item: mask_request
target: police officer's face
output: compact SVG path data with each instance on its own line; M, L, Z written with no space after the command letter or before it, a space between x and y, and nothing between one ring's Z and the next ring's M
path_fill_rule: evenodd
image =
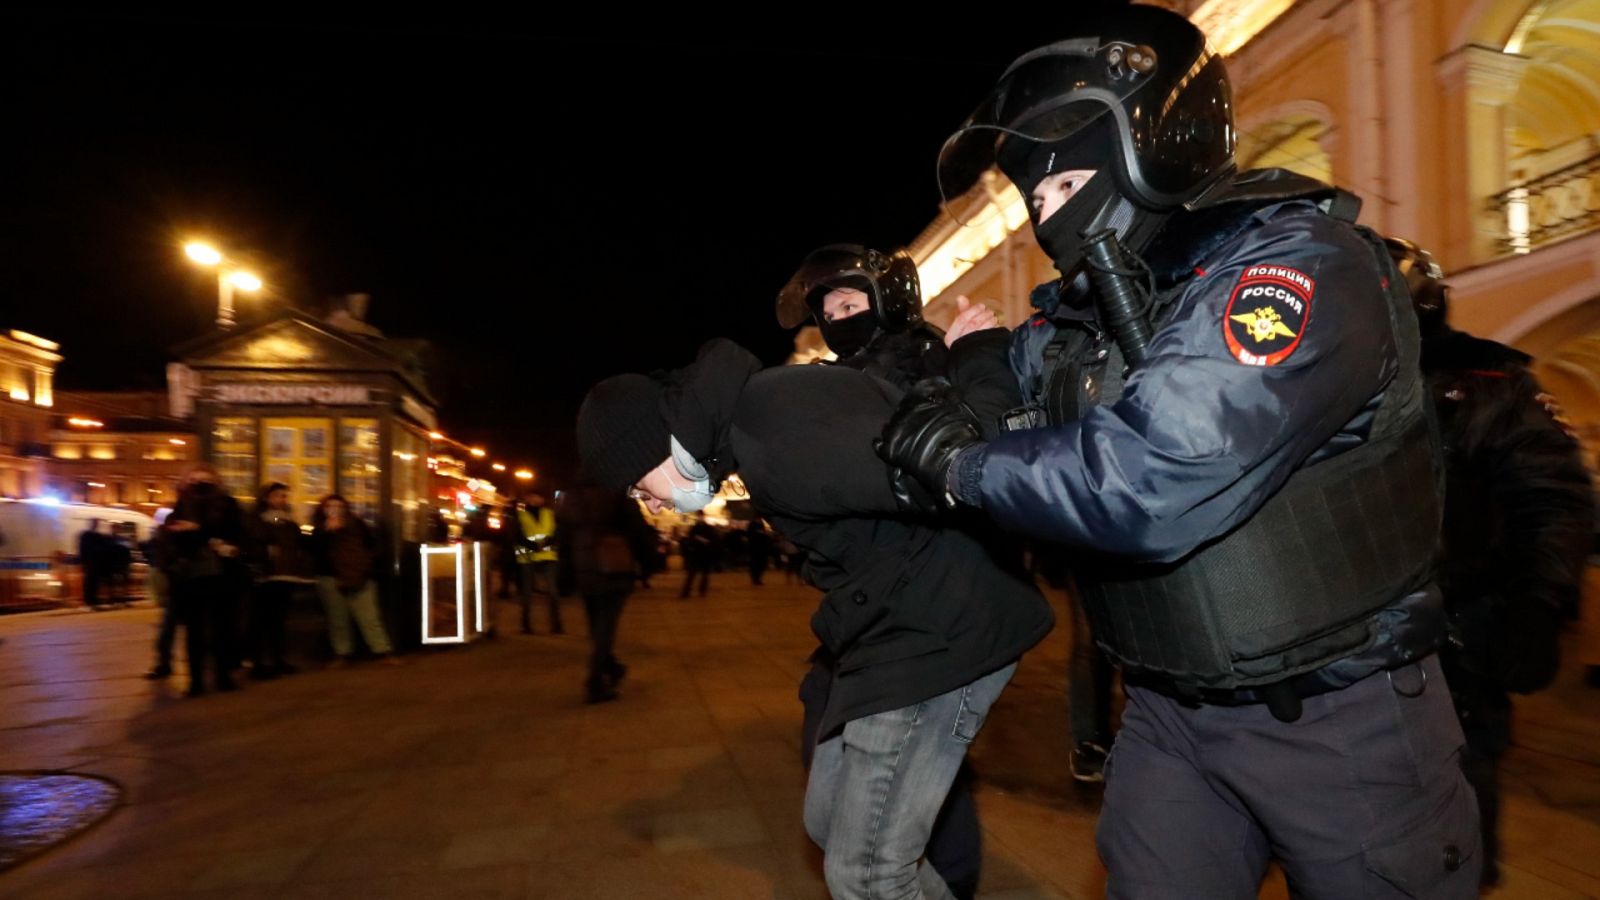
M1081 190L1084 184L1095 174L1096 170L1069 170L1047 176L1034 188L1030 201L1037 223L1041 224L1062 207Z
M866 311L870 307L867 295L862 291L850 288L835 288L823 297L822 312L824 320L832 322L848 318Z

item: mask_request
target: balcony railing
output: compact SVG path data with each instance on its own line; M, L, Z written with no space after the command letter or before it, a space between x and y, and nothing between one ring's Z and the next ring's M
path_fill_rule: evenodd
M1502 252L1527 253L1539 246L1600 228L1600 153L1553 172L1512 187L1494 197L1492 206L1505 222L1505 234L1501 246Z

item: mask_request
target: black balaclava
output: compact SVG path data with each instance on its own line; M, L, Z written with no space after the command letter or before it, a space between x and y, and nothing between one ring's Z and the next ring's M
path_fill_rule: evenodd
M1014 139L1015 149L1009 154L1002 150L1002 168L1028 201L1038 243L1064 276L1071 276L1081 266L1083 237L1109 228L1116 233L1124 248L1134 253L1141 253L1165 223L1168 214L1144 208L1130 200L1120 182L1112 115L1107 114L1069 137L1051 144ZM1074 197L1041 224L1032 208L1032 192L1049 175L1077 169L1094 170L1095 174Z
M830 349L841 359L852 357L868 347L878 335L879 327L875 316L868 310L845 318L829 321L819 316L817 320L823 339Z
M880 330L873 285L862 275L843 275L827 281L813 290L808 299L816 322L827 346L840 359L852 357L868 347L878 335ZM823 299L830 292L840 288L849 288L862 292L868 300L869 308L849 317L828 321L823 314Z

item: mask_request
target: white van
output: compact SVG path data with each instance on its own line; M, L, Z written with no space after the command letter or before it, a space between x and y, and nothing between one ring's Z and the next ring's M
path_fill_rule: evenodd
M0 607L25 607L71 600L80 593L81 580L76 564L79 537L96 518L102 522L101 528L134 549L154 535L157 523L149 515L124 508L36 499L17 501L0 499Z
M149 539L157 526L153 518L143 513L124 508L91 504L54 502L47 500L0 501L0 558L47 557L59 554L74 556L78 553L78 537L95 518L102 521L102 529L135 546Z

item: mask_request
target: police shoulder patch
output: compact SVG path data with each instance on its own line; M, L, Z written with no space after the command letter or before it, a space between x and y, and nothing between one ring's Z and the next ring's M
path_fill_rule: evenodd
M1296 269L1270 264L1249 265L1243 272L1233 290L1223 315L1223 332L1228 349L1237 360L1248 365L1267 366L1275 365L1287 359L1299 345L1309 321L1315 281Z

